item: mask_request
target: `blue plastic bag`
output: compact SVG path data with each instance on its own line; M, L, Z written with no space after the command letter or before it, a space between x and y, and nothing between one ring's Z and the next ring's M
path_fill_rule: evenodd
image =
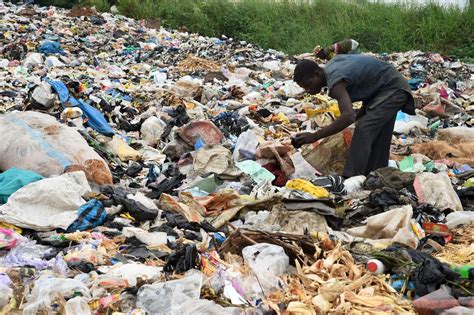
M112 136L115 134L113 130L105 119L102 113L97 109L82 100L78 100L71 96L67 88L63 82L46 79L46 82L48 82L56 92L58 95L63 108L70 107L79 107L83 112L85 118L87 118L87 123L85 124L100 133L107 136Z
M194 147L196 151L205 146L205 144L204 140L200 137L199 137L194 146Z
M56 42L48 41L46 41L37 48L37 51L46 55L56 54L57 53L62 55L66 55L65 54L64 50L60 48L60 43Z
M93 199L87 203L79 208L78 211L79 217L68 227L67 232L71 232L88 230L101 225L106 221L107 214L102 203L99 200Z
M113 136L114 132L113 130L105 119L102 113L97 109L93 107L87 103L79 99L79 103L78 107L82 110L84 114L88 119L86 125L92 128L98 132L104 135L109 136Z

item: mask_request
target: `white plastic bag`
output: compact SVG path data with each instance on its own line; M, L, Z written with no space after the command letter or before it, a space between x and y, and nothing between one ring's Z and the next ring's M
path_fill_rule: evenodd
M29 54L28 54L24 61L23 60L23 65L26 67L32 66L33 67L39 65L41 65L43 62L43 55L40 53L34 52Z
M234 162L238 162L242 159L254 159L255 155L258 144L258 137L256 133L252 130L248 130L240 134L236 143L232 156Z
M32 229L36 231L46 231L58 228L67 229L78 217L77 209L87 202L81 197L92 190L83 171L64 174L58 177L48 178L35 182L21 188L10 196L7 203L4 205L0 206L0 221L9 223L20 227Z
M291 80L285 81L278 91L280 93L284 96L288 98L298 98L302 96L305 92L306 91L302 88L295 82Z
M472 211L456 211L458 212L453 212L447 215L446 219L447 221L447 225L449 229L455 228L460 225L466 225L474 222L474 212Z
M201 91L202 85L202 81L198 79L194 79L190 76L186 76L179 79L172 88L172 91L177 95L184 98L193 98L197 96Z
M290 156L291 159L295 168L295 172L290 176L291 179L302 178L302 179L311 180L316 177L317 170L312 167L304 158L301 153L299 151L294 154Z
M180 305L179 304L179 309L177 312L181 315L237 315L242 314L241 309L237 307L224 307L217 304L213 301L202 299L196 300L188 301Z
M137 283L137 279L141 278L142 279L148 281L154 281L158 279L161 274L162 268L151 266L147 266L142 264L136 263L131 263L127 264L118 264L114 265L111 269L107 271L106 276L118 277L127 280L129 286L134 287Z
M140 131L143 138L149 145L155 145L159 142L162 135L166 126L166 123L159 118L155 116L150 117L144 121L141 127L141 131Z
M64 63L60 61L57 57L53 56L46 57L45 64L47 68L64 67L65 65Z
M155 246L162 245L167 243L167 234L164 232L148 232L140 228L134 227L124 227L123 230L123 235L126 237L130 237L134 236L135 237L141 242L149 246Z
M402 112L398 112L394 128L394 132L398 134L408 134L412 129L416 128L421 129L425 129L427 128L428 120L427 118L419 115L409 115Z
M278 288L279 276L286 272L289 266L289 258L284 251L284 249L280 246L264 243L260 243L255 245L245 247L242 251L242 255L245 263L249 266L262 285L263 289L270 290Z
M167 79L167 74L163 72L162 72L157 71L152 73L153 79L155 84L159 85L164 83Z
M48 108L52 106L53 105L56 98L56 93L55 95L52 91L51 85L50 85L46 82L41 82L34 90L32 94L32 99L33 99L38 103L43 106Z
M62 174L66 171L81 170L85 172L88 179L98 184L112 184L112 176L107 164L88 144L80 134L73 128L58 123L54 117L46 114L29 111L24 112L14 112L0 116L0 134L2 138L2 145L0 145L0 170L7 170L13 167L35 171L45 177L49 177Z
M9 62L9 60L7 59L0 59L0 68L4 69L8 68Z
M412 248L416 248L418 244L418 239L411 229L410 221L413 214L413 210L410 204L405 206L369 217L365 226L356 227L348 229L347 233L353 236L375 240L396 242L404 244Z
M281 68L280 61L278 60L275 60L271 61L267 61L262 64L262 67L268 70L275 71L279 71Z
M181 304L194 300L198 300L200 296L200 293L203 280L203 276L201 272L197 270L191 270L186 273L184 278L177 280L158 282L148 285L143 285L139 290L137 294L137 307L144 309L147 313L154 314L180 314Z
M85 298L78 296L71 299L66 302L65 310L65 314L68 315L88 315L92 314L88 304Z
M23 314L28 315L34 315L39 313L42 311L48 313L48 314L53 313L52 304L59 296L66 298L72 297L76 294L80 294L86 299L90 298L89 290L85 284L78 280L66 278L56 278L46 275L36 280L31 294L27 296L27 302L24 307Z
M0 309L1 309L6 305L8 304L10 299L13 295L13 290L7 286L0 283Z
M362 175L358 175L360 176L356 176L346 179L344 182L344 187L345 191L347 194L351 194L356 192L363 191L362 186L366 179L366 177Z
M461 202L452 185L447 173L440 173L436 174L432 173L421 173L416 176L413 185L420 203L426 203L442 211L448 209L456 211L463 211L463 207Z

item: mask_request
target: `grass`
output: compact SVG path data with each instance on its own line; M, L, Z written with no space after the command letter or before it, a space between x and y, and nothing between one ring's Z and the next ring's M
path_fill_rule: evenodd
M292 54L310 52L316 44L324 46L345 38L352 38L358 40L363 50L381 53L412 50L433 51L467 60L474 61L474 5L469 7L463 11L455 7L443 8L433 4L425 6L373 3L360 0L345 1L341 0L316 0L312 1L282 0L278 1L260 0L120 0L114 1L100 0L84 0L83 3L96 6L99 10L106 11L113 2L122 14L138 19L161 18L164 26L174 28L185 26L192 31L208 36L219 36L224 35L258 44L264 48L273 48Z

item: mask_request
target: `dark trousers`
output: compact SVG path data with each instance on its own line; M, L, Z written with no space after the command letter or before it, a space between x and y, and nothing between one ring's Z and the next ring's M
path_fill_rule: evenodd
M370 103L362 109L366 112L360 119L356 121L356 125L343 174L344 177L350 177L360 175L368 175L371 171L388 166L391 142L397 112L405 105L408 100L408 96L406 92L402 91L396 91L382 102L371 108Z

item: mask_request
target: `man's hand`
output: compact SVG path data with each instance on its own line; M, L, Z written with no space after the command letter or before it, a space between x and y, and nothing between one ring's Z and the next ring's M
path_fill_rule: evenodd
M295 137L292 138L292 145L296 148L298 148L305 144L307 144L315 142L320 139L317 137L317 133L305 132L297 134Z
M321 129L316 133L305 132L297 134L292 140L292 145L296 148L298 148L305 144L316 142L317 140L322 139L335 134L341 131L350 125L355 122L355 112L352 106L350 97L346 89L348 83L344 81L340 81L333 87L329 96L337 99L341 114L339 118L331 124Z

